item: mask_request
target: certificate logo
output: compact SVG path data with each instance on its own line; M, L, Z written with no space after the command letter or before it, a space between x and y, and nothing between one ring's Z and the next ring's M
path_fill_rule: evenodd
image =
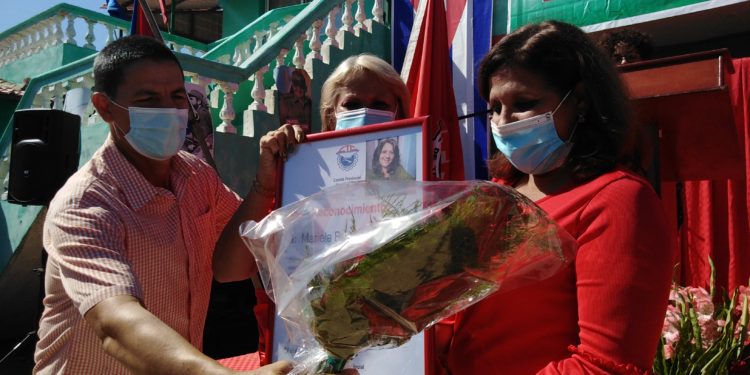
M337 163L340 169L344 171L348 171L355 167L357 164L359 156L359 150L356 146L349 144L341 147L336 153L337 159Z

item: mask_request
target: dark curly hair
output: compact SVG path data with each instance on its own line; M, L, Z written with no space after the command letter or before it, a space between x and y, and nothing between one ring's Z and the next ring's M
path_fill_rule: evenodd
M621 29L619 30L604 33L598 40L598 45L615 63L619 63L622 57L617 55L616 50L616 46L622 42L633 47L637 52L641 59L650 59L654 52L653 39L649 34L633 29Z
M527 25L503 37L481 61L478 76L479 93L488 101L491 87L491 77L501 69L521 68L537 75L561 96L580 83L584 86L588 107L584 122L579 124L573 136L573 147L565 163L573 172L573 177L581 182L592 179L621 165L635 167L634 136L631 124L631 113L628 98L613 64L585 33L576 26L557 21L548 21L537 24ZM514 184L526 175L512 166L502 153L497 152L488 162L491 175Z

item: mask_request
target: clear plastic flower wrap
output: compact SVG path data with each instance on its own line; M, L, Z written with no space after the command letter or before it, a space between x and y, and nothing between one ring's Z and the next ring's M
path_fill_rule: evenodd
M336 185L274 211L259 223L246 222L239 231L255 258L265 287L286 327L288 335L298 348L294 373L335 373L363 349L399 346L429 326L468 307L492 293L519 287L545 279L570 263L575 255L575 241L536 205L513 189L485 181L423 182L368 181Z

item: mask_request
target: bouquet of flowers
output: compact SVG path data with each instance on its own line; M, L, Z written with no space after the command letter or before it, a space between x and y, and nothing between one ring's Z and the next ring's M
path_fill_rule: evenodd
M709 259L712 274L709 291L701 287L683 287L675 285L670 295L660 342L653 368L654 374L750 374L750 333L748 325L748 301L750 297L750 289L744 286L737 288L731 296L725 295L717 300L713 265Z
M512 189L484 181L424 182L369 181L334 186L273 212L260 223L248 222L241 229L242 236L256 259L265 287L286 325L288 335L299 349L295 355L298 365L294 373L337 373L359 352L367 348L399 346L434 323L463 309L494 292L521 286L549 277L571 262L575 251L575 241L532 202Z

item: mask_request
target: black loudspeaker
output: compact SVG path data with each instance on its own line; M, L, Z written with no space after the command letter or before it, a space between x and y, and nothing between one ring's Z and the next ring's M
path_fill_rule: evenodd
M8 194L8 202L23 205L47 205L55 194L78 168L80 153L80 116L59 110L41 109L27 109L14 112Z

